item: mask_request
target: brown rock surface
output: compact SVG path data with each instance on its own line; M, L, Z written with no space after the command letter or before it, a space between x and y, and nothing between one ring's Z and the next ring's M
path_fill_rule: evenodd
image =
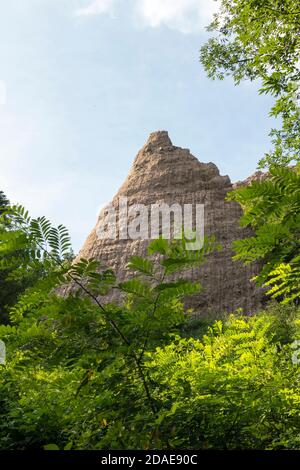
M242 181L238 181L236 182L232 185L233 189L237 189L243 186L247 186L254 182L259 182L264 180L269 177L269 173L264 172L260 171L256 171L246 179Z
M117 207L120 197L127 197L129 206L136 203L149 206L158 202L186 204L205 204L205 236L214 235L223 247L222 251L209 255L205 264L186 272L186 277L202 283L203 292L187 302L199 313L232 311L242 307L247 314L256 311L261 304L262 292L250 279L256 274L258 268L254 265L246 267L232 260L233 253L231 249L232 241L246 236L249 232L239 226L238 222L241 215L241 207L236 202L225 202L226 193L233 187L228 176L221 176L217 167L212 163L202 163L187 150L173 146L167 132L161 131L151 134L147 142L137 155L127 178L111 203ZM98 223L87 239L77 258L89 258L94 257L102 261L104 265L112 267L115 271L119 280L125 279L129 275L126 266L131 255L144 255L149 241L145 240L121 240L99 239L97 233Z

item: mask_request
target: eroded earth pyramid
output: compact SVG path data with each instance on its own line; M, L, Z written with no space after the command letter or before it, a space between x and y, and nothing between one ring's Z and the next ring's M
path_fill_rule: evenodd
M143 204L150 208L152 204L160 203L173 204L204 204L205 226L205 236L214 235L222 245L222 250L209 255L205 264L186 272L185 276L202 284L204 290L187 303L199 314L213 312L229 312L241 308L247 313L252 313L260 307L262 299L262 290L249 280L257 273L257 265L245 266L232 260L233 253L231 247L232 241L248 236L249 232L238 225L242 210L236 202L225 202L226 195L233 187L228 176L221 176L217 167L212 163L202 163L187 150L173 145L166 131L159 131L151 134L147 142L137 155L127 178L111 202L118 209L120 197L128 197L128 206L135 204ZM103 212L95 227L87 239L77 258L93 258L101 260L102 264L115 270L118 280L122 281L129 276L127 264L131 255L145 255L149 240L115 239L100 239L96 230L104 216Z

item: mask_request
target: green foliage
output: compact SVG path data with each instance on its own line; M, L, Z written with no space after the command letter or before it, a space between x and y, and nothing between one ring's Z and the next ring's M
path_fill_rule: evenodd
M7 317L11 309L11 319L15 319L24 314L45 297L50 290L60 283L62 272L68 268L72 255L70 240L67 230L62 226L56 228L44 217L31 219L24 207L6 205L0 215L0 226L4 227L0 231L0 280L3 284L3 289L1 295L2 299L0 305Z
M18 261L22 259L22 255L26 255L28 247L27 241L25 236L19 232L16 232L10 212L9 207L9 201L1 190L0 195L0 324L8 322L8 314L9 310L15 303L17 299L27 288L35 283L42 273L37 270L34 272L28 272L27 268L22 269ZM18 245L13 244L16 237L18 238Z
M86 260L82 258L77 262L72 264L72 265L66 273L65 276L62 276L62 281L74 281L80 287L86 286L88 292L92 295L106 295L114 284L116 280L114 272L111 269L101 270L100 262L94 259L90 260Z
M277 99L269 115L281 119L282 127L271 131L273 149L259 162L262 167L272 164L287 164L292 161L300 161L300 110L295 98L300 82L299 56L300 48L300 12L298 0L221 0L219 12L208 29L215 34L201 49L201 60L210 78L224 79L227 75L231 75L237 85L244 79L254 80L259 79L261 83L260 93L272 95Z
M63 250L61 239L68 236L65 230L55 230L43 217L33 224L26 212L17 210L12 219L17 233L11 246L8 238L4 251L9 258L9 248L18 252L18 240L27 240L29 261L28 270L41 266L46 272L32 288L28 288L11 310L11 325L0 326L0 339L6 343L8 362L0 367L0 449L44 449L48 450L95 449L299 449L300 408L299 366L291 360L296 352L294 341L300 338L300 312L293 306L272 305L268 311L248 318L237 313L228 318L204 321L193 338L187 334L192 325L185 325L184 298L200 291L201 286L184 279L184 271L205 261L205 256L218 247L214 240L205 240L203 247L195 252L188 250L185 241L154 240L149 246L147 258L133 257L128 264L133 277L119 284L111 270L103 269L98 261L81 259L70 264ZM119 289L124 295L124 302L118 305L105 301L105 295L112 289ZM65 297L57 296L55 289L72 282L72 288ZM182 277L174 279L175 272Z
M149 367L152 378L157 384L157 393L163 403L156 420L157 432L166 447L191 449L268 449L299 448L299 369L291 362L291 349L289 344L283 345L273 336L278 324L277 316L269 312L250 318L231 316L225 321L218 321L210 328L202 340L188 339L179 339L166 347L158 348L155 354L149 355ZM296 332L299 336L299 325Z
M99 261L81 259L70 264L69 255L69 237L67 231L61 226L55 229L44 217L32 220L23 207L17 206L7 209L15 230L3 236L1 250L7 261L14 267L30 270L42 269L45 273L34 286L24 292L10 312L13 326L3 330L2 337L16 356L11 356L13 371L9 374L9 367L4 374L3 389L3 403L4 415L9 417L7 447L25 448L39 446L40 431L46 440L45 445L55 442L53 436L57 421L62 424L59 413L66 415L63 406L50 405L50 411L46 410L38 391L41 387L44 396L48 391L57 404L57 391L63 386L70 394L68 401L73 406L81 408L76 400L90 389L97 377L96 385L103 391L95 402L101 407L103 397L109 409L114 410L116 397L123 393L136 411L143 409L154 416L158 405L152 396L152 384L145 365L145 353L151 351L177 331L185 319L183 301L185 297L199 291L201 286L182 279L175 281L168 277L177 270L199 265L216 246L215 242L206 240L202 248L195 252L188 251L185 240L168 242L162 239L153 241L149 246L149 258L132 257L128 266L137 274L131 280L118 284L112 271L102 269ZM14 408L15 400L24 402L25 398L19 396L18 387L23 384L31 390L28 416L19 415ZM121 290L125 295L124 304L120 306L100 300L112 288ZM55 289L71 282L73 292L64 299L55 297ZM32 433L33 419L42 426L38 434ZM89 330L95 328L97 348L93 346L94 334ZM88 319L82 332L81 326L86 314ZM22 248L24 256L14 256ZM62 443L64 448L69 445L70 440ZM71 418L63 427L73 423ZM15 374L19 385L15 387ZM18 436L19 432L23 437L23 442ZM23 364L27 371L24 377ZM55 390L50 390L55 383ZM118 422L122 422L122 415Z
M233 242L236 253L235 259L240 259L247 263L262 259L263 267L261 274L255 279L259 282L271 287L269 294L274 297L285 302L296 301L300 296L299 276L300 236L300 164L293 168L278 167L274 166L270 168L270 174L265 180L253 182L250 186L243 187L229 194L228 199L237 201L242 205L244 213L241 219L241 225L252 227L255 232L254 236Z
M290 263L281 263L274 269L270 272L269 279L265 284L267 286L271 286L271 289L267 293L274 298L283 298L282 303L288 303L294 301L298 301L300 297L300 256L296 256Z
M67 299L53 298L48 305L38 309L20 322L18 327L1 327L0 336L8 345L8 361L6 367L0 369L0 414L1 420L0 449L37 449L46 446L50 449L211 449L299 449L300 408L299 366L292 363L292 342L299 337L300 316L298 311L289 307L270 306L269 311L250 318L234 315L226 319L217 321L207 328L206 334L200 339L172 337L155 348L146 348L144 364L156 409L155 414L151 411L145 398L142 384L123 351L117 336L112 335L96 306L86 299L71 297Z
M2 214L6 209L9 205L9 201L6 196L3 192L4 191L0 191L0 214Z
M70 238L67 230L64 226L52 227L51 223L44 217L40 217L36 219L31 219L28 213L23 206L17 205L8 208L2 215L2 218L9 217L10 222L12 229L2 234L1 240L0 250L2 266L5 262L11 266L14 264L16 268L25 267L29 264L32 268L35 261L38 264L48 260L45 264L47 268L56 261L62 261L70 256L71 247Z

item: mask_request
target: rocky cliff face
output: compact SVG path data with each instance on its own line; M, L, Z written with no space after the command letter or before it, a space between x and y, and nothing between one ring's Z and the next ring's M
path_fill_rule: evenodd
M187 302L200 314L210 312L233 311L238 308L242 308L249 314L259 308L263 293L250 280L257 272L257 266L245 267L232 260L233 253L231 247L233 240L245 237L249 233L238 226L242 210L236 202L225 202L226 193L233 188L229 176L221 176L216 166L212 163L202 163L187 150L173 146L167 132L162 131L151 134L147 142L136 157L128 177L112 201L113 206L117 208L120 197L128 197L128 206L135 204L143 204L149 207L154 203L179 204L204 204L205 228L205 236L214 235L223 247L222 251L209 255L205 264L187 272L186 276L195 281L200 281L203 287L203 292ZM100 239L97 233L97 227L106 214L102 213L95 228L88 237L78 257L90 258L94 257L102 261L104 265L112 267L115 271L119 280L125 279L129 275L126 266L131 255L144 255L149 241L142 239Z

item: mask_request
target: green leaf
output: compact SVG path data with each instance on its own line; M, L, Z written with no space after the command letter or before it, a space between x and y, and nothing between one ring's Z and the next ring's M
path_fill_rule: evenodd
M169 246L168 240L161 238L151 241L150 244L148 246L148 253L151 255L157 253L164 255L168 254Z
M137 271L148 276L153 276L154 269L154 265L152 261L148 259L137 256L131 256L129 264L128 262L128 267L132 270Z
M149 287L139 279L132 279L130 280L119 284L119 286L120 290L127 293L132 294L134 294L139 297L143 297L148 298L151 292Z
M60 448L55 444L46 444L48 445L44 445L44 450L50 451L51 450L60 450Z

